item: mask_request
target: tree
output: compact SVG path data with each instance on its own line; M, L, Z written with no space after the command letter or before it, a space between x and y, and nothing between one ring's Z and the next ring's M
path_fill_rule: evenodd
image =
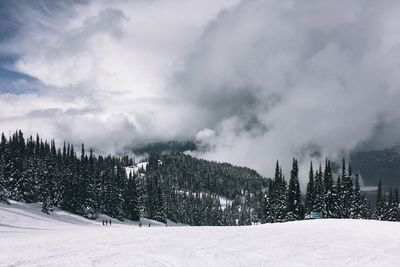
M394 196L393 203L394 201L393 205L397 208L397 221L400 221L400 214L399 199L399 192L397 188L396 188L394 192Z
M348 173L346 173L346 165L345 160L343 157L342 170L342 181L341 188L339 196L341 198L342 210L342 216L345 218L350 218L351 216L351 211L352 207L351 206L353 202L353 194L352 173L352 169L350 164L349 163Z
M319 170L316 172L314 186L314 201L312 206L312 210L315 211L321 212L323 216L326 216L326 211L325 194L324 183L322 169L321 165L320 164Z
M96 202L96 173L95 158L93 154L93 150L91 148L89 154L89 158L85 155L84 146L82 143L81 167L81 177L83 185L84 193L83 200L84 198L83 205L83 210L84 216L90 219L96 219L98 216L98 212L99 208Z
M45 157L39 166L39 177L41 177L40 185L41 183L40 189L41 193L40 195L40 199L42 202L42 212L47 213L48 213L53 210L53 191L52 191L54 187L54 167L51 163L51 161L49 157ZM47 143L45 148L47 151L47 148L48 144Z
M262 208L262 218L261 222L264 223L271 223L275 222L275 220L272 209L271 204L269 193L268 195L267 193L263 199Z
M287 203L287 189L285 180L283 175L282 170L279 165L278 161L277 160L274 179L272 182L271 193L271 202L273 217L274 217L276 222L282 222L286 221Z
M373 218L377 220L384 220L385 212L385 200L383 194L382 183L381 178L379 181L377 194L376 207L375 211L373 215Z
M1 134L0 149L0 203L8 203L7 199L9 195L6 187L7 185L7 178L5 174L6 155L7 147L7 140L5 137L4 133Z
M328 192L332 192L333 184L333 177L331 167L331 162L327 159L325 159L324 175L323 175L325 191Z
M315 201L315 193L314 178L314 174L312 160L310 163L309 178L309 180L307 186L306 198L305 203L305 209L308 216L313 210L313 208Z
M302 210L303 212L303 210L301 202L301 196L299 180L298 173L298 163L296 159L293 159L292 168L290 177L289 181L288 196L288 200L287 209L288 207L287 216L288 220L299 220L303 218Z
M134 164L134 160L125 155L121 157L111 156L95 156L92 150L87 155L83 143L80 156L77 156L72 145L64 143L62 149L56 147L54 140L44 141L37 135L35 140L31 137L25 140L21 131L17 131L7 139L2 133L0 144L0 202L6 202L9 198L20 201L31 202L43 202L42 211L49 214L55 206L89 218L95 218L99 212L121 220L125 218L136 220L142 215L161 221L168 219L192 225L247 225L253 222L269 223L303 219L305 212L320 211L328 218L370 218L370 205L361 193L358 173L354 177L350 163L347 168L344 158L341 173L334 185L330 161L326 159L324 171L321 165L315 173L311 162L304 209L302 204L299 182L299 169L297 160L293 159L289 180L287 184L279 162L276 163L274 179L268 179L248 168L236 167L226 163L210 162L179 153L160 155L155 154L146 159L148 166L144 162L138 170L127 175L125 166ZM377 199L377 208L372 217L379 220L399 220L398 190L390 190L387 202L380 181ZM220 199L225 199L225 207L221 207Z
M359 175L360 174L356 173L355 183L353 199L351 205L351 218L355 218L359 219L364 218L368 218L368 214L369 214L368 208L366 200L366 197L361 195L359 179Z
M324 178L325 193L326 215L327 218L338 218L339 216L337 213L338 197L337 193L334 187L333 186L333 178L331 169L331 165L330 161L326 159L325 161Z
M335 187L332 191L332 201L333 203L332 208L333 206L332 217L335 218L343 218L343 200L341 196L342 196L342 186L341 179L340 175L339 175L336 181L336 183Z
M138 201L138 197L136 183L136 174L130 173L125 187L124 194L124 213L127 218L134 221L138 221L140 218L140 213Z
M398 193L396 189L394 194L392 189L390 189L389 194L389 200L387 204L386 212L385 216L385 220L392 221L397 221L399 216L399 212Z

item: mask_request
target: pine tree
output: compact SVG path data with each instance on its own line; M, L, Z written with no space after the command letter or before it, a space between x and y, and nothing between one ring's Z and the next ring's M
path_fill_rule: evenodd
M324 215L328 218L338 218L338 214L336 213L337 199L337 195L334 187L333 186L333 177L331 169L331 165L330 161L326 159L325 161L324 176L325 196L326 211L326 215Z
M279 166L279 164L277 160L274 179L272 183L271 206L272 206L273 218L274 216L276 222L282 222L286 221L287 201L287 189L285 180L283 175L282 170Z
M298 163L296 159L293 159L291 174L289 182L288 195L288 202L287 207L288 209L287 214L288 212L287 217L289 221L294 220L299 220L303 218L302 210L303 210L301 202L301 195L299 182L298 171Z
M84 198L83 206L83 210L84 216L90 219L96 219L98 216L98 212L99 208L96 202L96 180L95 175L96 173L95 160L92 149L90 149L89 158L85 155L84 146L82 143L81 167L81 177L83 185L84 193L83 200Z
M393 205L397 210L396 212L397 214L397 221L400 221L400 210L399 203L400 205L399 200L399 192L397 188L396 188L394 192Z
M23 201L30 203L36 202L37 198L35 190L36 182L35 171L36 165L36 160L34 156L34 144L31 136L26 146L25 160L23 164L23 170L20 191L21 189L22 197Z
M306 198L305 203L305 210L307 215L311 215L309 214L313 211L313 207L315 202L315 193L314 176L313 165L311 160L310 165L309 176L309 180L307 186Z
M327 159L325 159L325 165L323 179L324 179L324 183L325 191L328 192L332 192L333 184L333 179L331 167L331 162Z
M375 211L373 215L373 218L377 220L384 220L385 212L385 202L383 194L382 183L381 178L379 181L377 194L376 207Z
M18 131L13 134L13 136L9 138L8 146L5 152L5 166L4 173L7 178L7 190L9 193L9 197L13 199L18 201L23 200L21 187L23 183L22 171L23 167L23 156L24 144L23 137L24 136L20 136ZM22 146L20 142L23 142Z
M322 169L321 165L320 164L319 170L316 172L314 186L314 202L312 208L313 211L316 211L321 212L323 216L326 216L326 211L325 194L324 183Z
M42 202L42 212L47 213L48 213L53 210L52 191L54 187L53 165L51 164L50 160L47 156L39 166L39 174L41 178L41 190L40 199Z
M127 218L134 221L138 221L140 218L140 212L138 203L138 199L136 183L136 175L132 173L130 173L125 187L124 194L124 213Z
M2 173L0 171L0 203L6 203L8 204L7 196L8 196L6 188L6 180Z
M393 193L392 189L390 189L389 194L389 202L388 200L386 211L385 220L392 221L397 221L398 219L399 214L398 199L398 194L397 192Z
M273 215L270 198L269 194L266 194L264 198L263 197L262 208L262 218L261 222L264 223L271 223L275 222L275 219Z
M109 215L119 220L122 220L124 215L123 210L123 201L124 179L126 179L126 173L121 164L116 158L112 158L112 165L114 166L111 177L110 190L109 214Z
M367 213L366 208L367 210L367 204L364 197L361 195L359 179L359 175L357 172L355 180L354 194L352 199L351 208L351 218L361 219L362 218L367 218Z
M239 223L240 226L249 225L251 225L250 214L248 207L245 205L243 205L240 210Z
M351 206L353 202L353 192L352 173L352 169L350 164L349 163L348 173L346 173L346 163L344 158L343 157L342 170L342 182L339 196L341 200L342 208L342 214L343 218L350 218L351 216L351 211L352 207Z
M5 137L4 133L1 134L0 149L0 203L5 203L9 204L7 199L9 196L6 186L7 186L7 178L5 173L6 155L5 155L7 148L7 140Z
M343 218L343 209L344 203L343 205L342 190L342 186L341 179L340 175L339 175L336 181L336 183L335 187L333 191L333 215L332 217L335 218Z

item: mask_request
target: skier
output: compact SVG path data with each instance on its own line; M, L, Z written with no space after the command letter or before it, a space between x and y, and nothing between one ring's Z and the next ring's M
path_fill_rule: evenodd
M148 227L151 227L151 223L149 223Z
M102 221L102 224L104 227L105 223L104 218Z
M139 227L142 227L142 223L140 221L139 223Z
M108 220L105 220L105 224L107 227L108 221Z
M112 223L111 219L110 218L109 223L110 227Z

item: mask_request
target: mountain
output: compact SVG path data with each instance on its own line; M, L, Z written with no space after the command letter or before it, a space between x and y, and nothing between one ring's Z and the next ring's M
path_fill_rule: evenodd
M387 188L392 187L396 188L400 186L400 147L395 147L390 149L358 152L353 152L350 154L350 158L354 172L361 173L365 186L376 186L380 177ZM180 141L173 140L171 141L164 141L154 142L138 145L132 148L132 152L138 155L166 153L171 153L190 151L198 151L199 147L194 141L190 140ZM339 164L332 163L333 171L339 171L341 165Z
M395 188L400 187L400 147L395 147L390 149L373 151L353 152L350 154L350 158L352 165L354 171L360 173L366 186L376 186L381 177L386 187L393 187ZM162 141L149 143L141 145L138 145L132 148L132 152L138 155L152 154L155 153L170 153L200 150L198 146L193 140L179 141L172 140L163 142ZM336 172L340 169L340 165L333 163L333 168Z
M376 185L381 178L383 183L387 187L400 187L400 147L396 147L391 149L372 151L358 152L353 152L350 157L354 172L358 172L362 175L365 185Z
M144 144L137 145L132 148L132 152L136 154L137 155L154 154L167 153L172 153L189 151L193 151L197 149L197 146L195 142L189 140L187 141L178 141L173 140L169 141L164 141L152 142Z

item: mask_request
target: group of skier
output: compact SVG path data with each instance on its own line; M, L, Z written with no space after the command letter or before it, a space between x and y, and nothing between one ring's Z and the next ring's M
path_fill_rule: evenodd
M111 219L107 220L108 219L103 219L102 222L103 226L104 226L110 225L110 227L112 223ZM139 225L137 226L142 227L142 222L139 222ZM148 225L148 227L151 227L151 221ZM166 225L167 227L167 224Z
M141 223L140 221L138 226L141 227L142 227L142 221ZM148 227L151 227L151 223L150 224L149 222Z
M104 219L102 221L103 226L107 226L109 223L110 227L112 223L111 218L110 220Z

